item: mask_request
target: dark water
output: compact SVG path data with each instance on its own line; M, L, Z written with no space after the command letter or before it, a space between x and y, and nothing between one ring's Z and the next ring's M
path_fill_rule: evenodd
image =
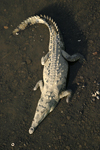
M59 0L59 2L56 0L29 0L20 1L6 0L1 0L0 3L0 150L45 150L49 149L66 150L100 150L100 100L92 101L92 93L100 89L100 86L98 82L100 82L100 1L91 0ZM29 135L28 130L30 126L40 94L40 91L33 92L33 88L38 80L42 79L42 67L40 63L41 57L47 53L48 51L49 33L47 27L39 24L26 29L17 36L10 36L13 30L17 25L28 17L41 13L50 16L55 20L59 27L64 38L65 46L68 53L71 54L79 52L85 56L87 62L83 65L78 62L74 64L70 64L70 66L67 89L73 89L73 94L70 102L66 105L65 98L61 100L59 104L53 112L43 121L32 135ZM16 146L10 146L13 142Z

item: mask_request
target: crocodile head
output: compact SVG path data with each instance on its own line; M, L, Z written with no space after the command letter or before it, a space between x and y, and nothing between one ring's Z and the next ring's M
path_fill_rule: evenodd
M45 96L44 94L42 95L41 93L41 98L39 100L36 110L32 123L32 124L29 130L29 134L32 134L40 123L41 123L48 114L52 111L53 111L53 110L57 104L57 101L56 101L54 96L52 94L48 94L47 96L47 92Z

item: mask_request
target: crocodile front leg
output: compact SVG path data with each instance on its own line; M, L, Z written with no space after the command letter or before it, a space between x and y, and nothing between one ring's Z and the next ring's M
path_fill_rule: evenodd
M62 55L66 60L70 62L74 62L78 60L81 62L83 62L85 60L83 56L82 55L78 53L71 55L70 55L66 52L63 50L62 51Z
M62 91L59 96L60 99L67 96L66 101L68 104L69 100L69 99L71 96L72 91L70 90L65 90L67 91Z
M40 88L41 93L43 89L43 81L41 80L39 80L36 84L34 88L33 89L35 92L39 86Z
M45 56L41 58L41 65L44 65L48 59L50 55L50 52L48 52Z

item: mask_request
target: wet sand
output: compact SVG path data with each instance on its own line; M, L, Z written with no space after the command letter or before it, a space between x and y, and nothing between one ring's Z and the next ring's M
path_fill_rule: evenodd
M0 4L0 150L63 150L100 150L100 99L93 98L91 93L100 90L100 1L91 0L81 0L83 1L76 0L72 1L72 0L53 0L49 1L43 0L26 0L22 1L16 0L17 1L9 0L10 1L3 0ZM30 27L21 32L18 36L12 36L11 33L21 22L27 18L39 14L44 14L52 17L59 27L64 39L66 50L70 55L78 52L85 56L86 61L83 65L78 62L69 64L69 71L67 89L72 89L73 93L70 102L67 104L64 97L52 113L48 115L46 119L40 124L34 134L29 135L28 131L32 121L38 100L40 96L40 92L39 88L36 92L32 90L38 80L42 79L42 72L43 68L40 63L41 57L45 55L48 51L49 35L48 28L44 25L39 24Z

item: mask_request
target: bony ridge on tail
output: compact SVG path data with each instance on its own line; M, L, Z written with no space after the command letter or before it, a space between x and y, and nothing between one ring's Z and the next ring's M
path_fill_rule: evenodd
M41 80L39 80L34 88L34 90L37 90L38 87L40 87L41 95L37 105L36 111L30 128L29 129L29 134L31 134L33 133L35 129L48 114L54 110L52 109L54 109L61 98L66 97L66 102L68 103L71 96L71 90L66 90L66 82L68 71L68 61L70 62L74 62L80 59L81 60L85 59L84 58L81 54L77 53L73 55L69 55L68 53L63 50L65 50L63 40L60 32L57 25L56 24L52 19L47 16L43 15L45 16L39 15L41 16L34 16L27 19L20 24L13 32L14 35L18 35L18 33L20 30L24 30L27 26L28 25L33 25L39 23L44 24L48 27L50 35L49 46L49 50L47 54L43 57L41 59L41 64L44 65L43 74L43 81Z

